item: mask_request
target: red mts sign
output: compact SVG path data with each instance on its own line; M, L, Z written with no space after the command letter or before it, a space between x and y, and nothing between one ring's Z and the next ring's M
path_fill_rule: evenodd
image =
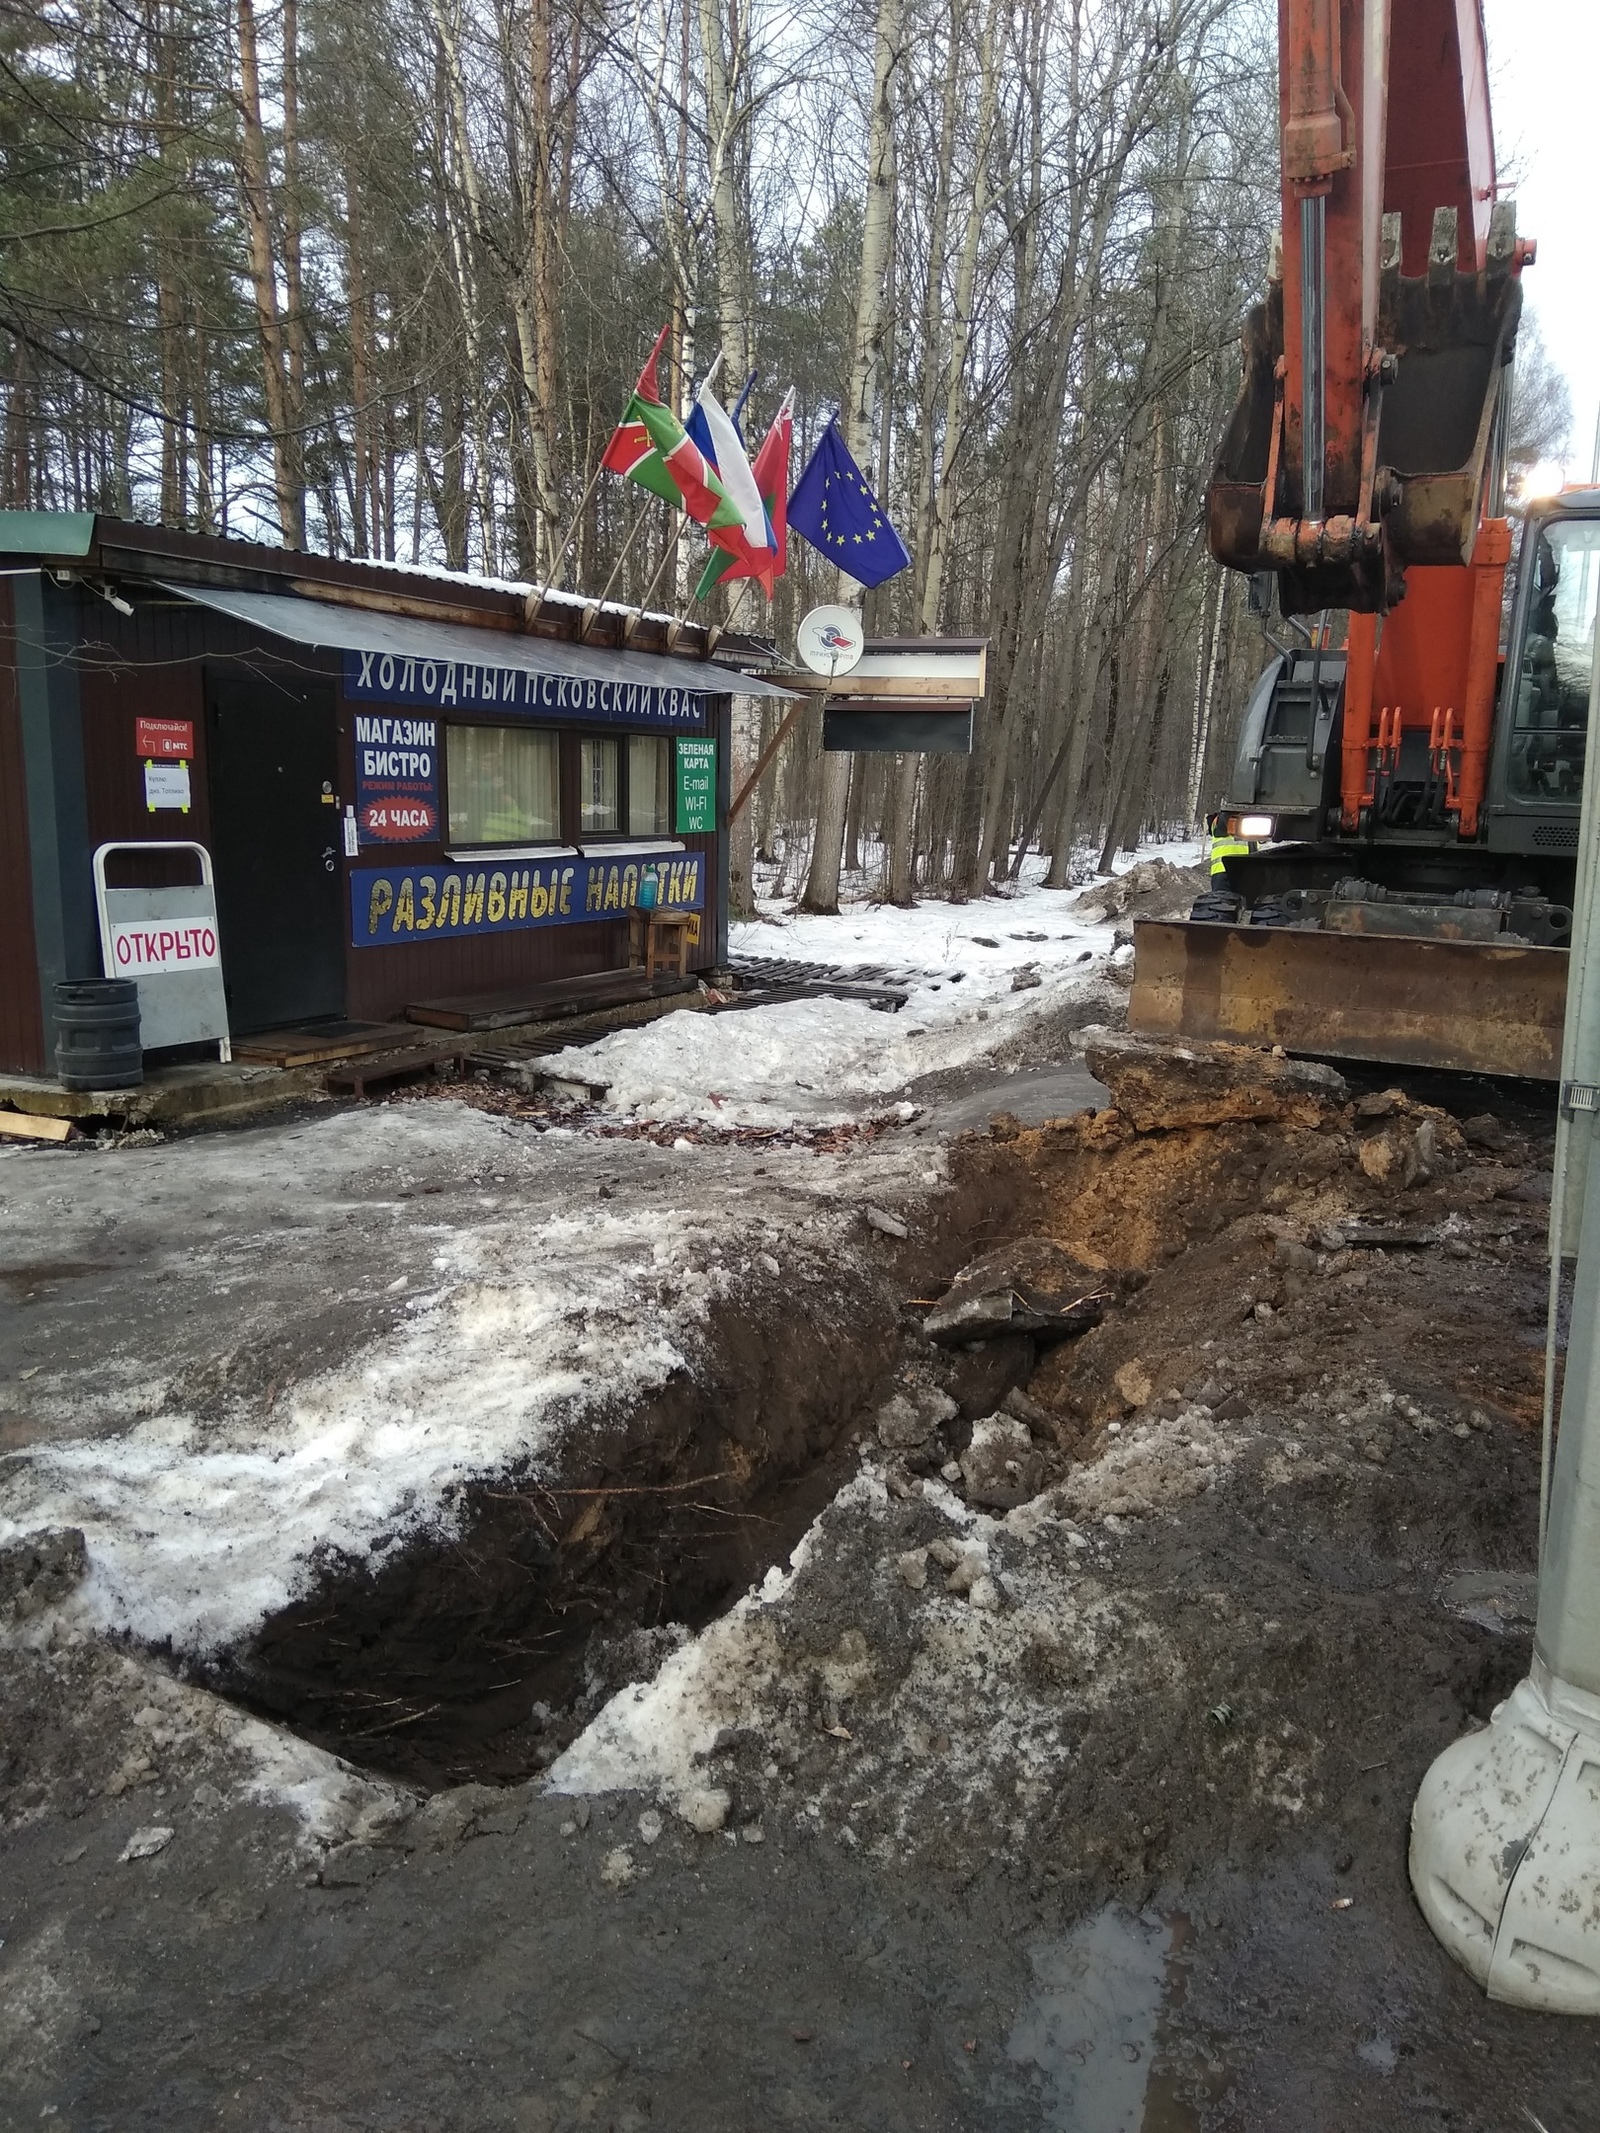
M136 717L136 755L143 760L175 760L194 761L194 726L191 720L159 719Z

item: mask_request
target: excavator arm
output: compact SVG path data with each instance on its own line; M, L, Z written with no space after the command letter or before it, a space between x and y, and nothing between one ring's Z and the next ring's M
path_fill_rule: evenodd
M1230 834L1273 839L1268 852L1235 862L1187 923L1139 923L1130 1026L1150 1034L1277 1043L1301 1051L1550 1078L1559 1058L1576 809L1556 773L1582 760L1583 722L1547 685L1563 654L1588 674L1585 597L1600 493L1560 507L1579 531L1533 533L1544 574L1518 601L1502 690L1500 636L1511 531L1503 506L1511 372L1524 268L1535 256L1497 187L1481 0L1278 0L1282 224L1264 299L1244 320L1242 389L1214 461L1207 497L1209 545L1224 566L1273 577L1281 613L1322 615L1306 653L1285 655L1257 683L1220 822Z
M1507 376L1520 304L1520 273L1534 249L1516 238L1514 205L1497 200L1480 0L1279 0L1282 244L1266 297L1245 322L1242 391L1215 462L1208 495L1210 546L1220 562L1245 572L1275 571L1284 613L1340 608L1380 614L1400 602L1411 565L1465 568L1474 558L1481 523L1500 514Z

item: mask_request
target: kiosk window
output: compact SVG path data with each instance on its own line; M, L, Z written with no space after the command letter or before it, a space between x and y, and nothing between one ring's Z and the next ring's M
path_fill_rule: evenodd
M668 736L634 735L628 741L628 833L635 836L663 836L671 833L671 742Z
M457 845L513 845L556 840L559 835L559 742L556 734L521 728L449 725L446 730L449 841Z
M1512 794L1525 799L1579 802L1582 788L1597 603L1600 599L1600 522L1558 520L1542 525L1523 564L1533 579L1516 688L1516 704L1507 781Z
M580 829L582 833L613 832L620 830L620 743L613 738L584 738L581 743L580 766Z

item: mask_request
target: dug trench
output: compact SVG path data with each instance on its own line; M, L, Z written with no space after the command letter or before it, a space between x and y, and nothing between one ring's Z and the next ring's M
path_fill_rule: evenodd
M999 1859L1037 1904L1147 1898L1223 1861L1242 1870L1290 1837L1315 1841L1330 1875L1381 1842L1391 1865L1408 1791L1436 1748L1490 1709L1527 1665L1544 1303L1542 1252L1551 1120L1541 1105L1502 1090L1348 1086L1326 1070L1228 1052L1161 1054L1106 1033L1088 1056L1114 1107L1026 1131L1004 1115L951 1145L951 1188L905 1211L906 1239L884 1238L879 1277L754 1295L722 1308L698 1361L654 1398L574 1431L558 1466L485 1476L463 1493L449 1538L319 1565L313 1589L210 1671L213 1685L362 1765L424 1789L538 1778L627 1684L646 1682L813 1530L802 1570L762 1621L764 1664L732 1701L701 1763L744 1818L793 1814L902 1856L928 1851L972 1875Z

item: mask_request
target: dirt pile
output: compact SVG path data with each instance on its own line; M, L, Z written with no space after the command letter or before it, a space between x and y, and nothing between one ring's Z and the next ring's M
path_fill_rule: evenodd
M1209 878L1203 868L1179 868L1164 860L1154 859L1140 862L1106 883L1090 886L1071 899L1067 907L1075 917L1094 924L1122 918L1186 918L1195 899L1209 887Z
M747 1602L607 1712L556 1773L577 1789L627 1782L672 1796L713 1773L739 1817L794 1816L890 1854L1023 1847L1039 1872L1124 1892L1222 1850L1248 1853L1344 1797L1364 1756L1383 1758L1395 1730L1416 1758L1516 1677L1523 1647L1448 1628L1432 1594L1448 1568L1521 1569L1530 1544L1540 1305L1536 1245L1543 1145L1512 1128L1470 1144L1450 1113L1395 1088L1354 1097L1330 1072L1230 1053L1167 1059L1116 1046L1098 1055L1118 1108L964 1145L956 1167L1008 1183L1012 1223L1102 1278L1102 1322L1075 1339L1005 1334L961 1349L909 1332L899 1388L877 1412L861 1480L826 1511L791 1576ZM947 1294L984 1293L1007 1251L993 1248L956 1274ZM1374 1665L1392 1670L1401 1707L1374 1686Z

